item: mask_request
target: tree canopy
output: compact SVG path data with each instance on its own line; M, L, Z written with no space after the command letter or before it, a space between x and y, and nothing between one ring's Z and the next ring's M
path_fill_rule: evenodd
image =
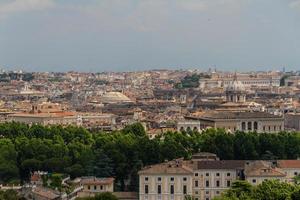
M89 175L93 176L102 177L112 176L115 177L116 187L117 191L138 191L138 171L144 166L159 163L181 157L190 158L192 154L196 153L200 151L215 153L222 159L243 159L247 160L264 158L269 159L277 158L280 159L295 159L299 157L300 153L300 133L293 133L283 132L271 134L265 134L237 132L234 134L227 133L222 129L210 129L205 131L200 134L196 132L167 132L152 139L147 136L142 124L133 124L128 126L122 130L109 133L103 132L92 132L80 127L45 126L35 125L30 126L18 123L5 123L0 125L0 182L9 183L28 181L31 173L37 170L47 171L53 173L69 174L72 178Z
M105 193L101 193L97 195L94 197L78 198L75 199L77 200L118 200L118 198L111 193L107 192L103 192Z
M245 181L238 181L234 182L231 188L223 193L220 197L217 197L213 200L298 200L299 198L300 192L300 187L298 186L283 182L281 182L278 180L264 180L260 185L256 186L252 186L252 185Z

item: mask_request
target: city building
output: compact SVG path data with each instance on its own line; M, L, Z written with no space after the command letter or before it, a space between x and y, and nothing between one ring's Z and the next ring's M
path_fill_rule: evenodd
M114 178L106 178L88 177L81 177L80 180L80 184L83 188L82 191L78 192L78 197L92 197L96 195L97 194L105 192L113 192L114 190Z
M199 113L194 116L186 116L185 118L189 121L194 120L200 123L201 130L209 128L219 128L224 129L230 132L241 131L249 131L264 132L269 133L283 131L284 129L284 118L281 116L274 115L264 112L240 112L218 111L209 111L207 112Z
M285 123L285 128L288 130L300 131L300 113L289 113L284 115Z
M257 185L261 183L265 180L275 179L280 181L293 183L293 178L300 173L300 160L275 160L271 161L257 160L253 160L249 161L245 160L220 160L215 154L207 153L200 153L192 156L191 160L177 159L158 164L145 167L139 171L139 200L184 200L186 196L192 197L196 200L211 200L215 197L220 195L231 186L234 181L239 180L245 180L254 185Z
M280 86L280 82L281 76L279 73L275 72L270 72L272 73L266 73L246 74L237 74L237 77L246 88L257 87L265 87L276 86ZM231 73L224 73L224 74L217 72L212 72L211 74L211 78L201 79L200 80L200 88L202 89L206 89L218 87L226 87L230 84L231 84L232 77L235 75Z
M270 179L284 181L288 178L284 171L280 168L276 167L276 164L272 162L259 160L260 161L247 161L245 165L245 169L244 172L245 176L245 180L246 180L253 185L258 185L262 183L263 181L268 180L272 180Z

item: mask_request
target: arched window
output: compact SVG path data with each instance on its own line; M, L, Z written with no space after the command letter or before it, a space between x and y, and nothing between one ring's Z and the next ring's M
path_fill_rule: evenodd
M184 131L184 127L180 127L180 132L183 132Z
M189 127L187 127L186 131L189 132L191 131L191 128Z
M255 120L254 125L254 130L256 131L258 128L258 124Z
M195 126L193 129L194 132L197 132L198 130L197 126L196 128Z

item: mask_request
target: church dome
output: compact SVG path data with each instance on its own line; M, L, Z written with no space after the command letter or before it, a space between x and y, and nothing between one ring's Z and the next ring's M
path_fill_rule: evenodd
M227 92L244 92L245 90L245 88L242 82L240 81L234 80L227 86L226 91Z

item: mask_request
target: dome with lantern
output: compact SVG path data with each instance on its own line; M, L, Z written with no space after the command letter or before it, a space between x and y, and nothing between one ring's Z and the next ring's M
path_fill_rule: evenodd
M231 81L228 85L225 90L226 96L227 103L228 102L241 103L246 101L246 91L244 86L242 82L237 80L237 76L235 73L233 81Z
M226 91L229 92L244 92L245 90L245 88L242 82L240 81L235 80L231 82L230 82L226 88Z
M233 81L230 82L226 88L226 92L245 92L245 87L242 82L237 80L237 76L235 73Z

